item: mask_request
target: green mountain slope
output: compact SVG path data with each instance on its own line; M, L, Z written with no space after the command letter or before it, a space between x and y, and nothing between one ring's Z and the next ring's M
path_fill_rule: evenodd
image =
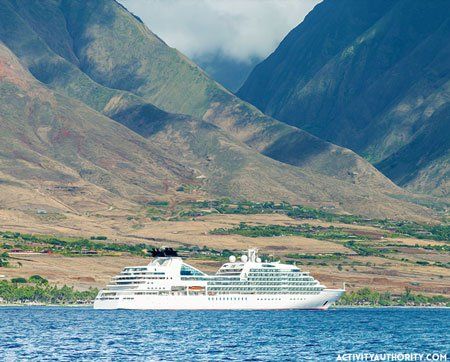
M81 101L98 118L98 112L123 124L146 139L158 155L166 155L168 160L176 159L172 177L156 171L147 182L165 185L168 179L171 186L184 182L211 196L228 196L258 200L285 200L317 206L329 206L340 210L378 217L414 218L429 214L427 210L389 196L404 193L353 152L323 141L303 131L286 125L264 115L251 106L233 96L208 78L201 70L176 51L168 47L118 4L112 1L46 1L32 2L7 0L0 2L0 38L15 54L36 78L56 91ZM203 120L191 116L168 113L154 106L150 101L166 103L167 108L197 109ZM117 139L114 145L125 154L131 150ZM134 174L130 172L129 177L146 178L145 173ZM135 199L122 193L126 200ZM185 168L175 172L181 163ZM107 158L109 150L102 156ZM188 75L179 77L185 71Z
M444 196L448 195L448 190L450 190L450 142L449 129L450 109L450 102L444 106L439 108L429 119L416 138L384 160L376 165L380 170L391 178L397 180L402 184L409 184L413 189L424 192L432 189L435 194Z
M183 113L202 118L217 125L234 137L244 142L253 148L275 159L330 176L379 188L391 188L390 182L368 164L352 152L323 141L303 131L286 125L262 114L255 108L237 98L206 76L204 72L176 50L169 47L123 7L112 0L83 1L79 0L44 1L31 4L17 0L6 2L4 18L9 20L3 25L7 30L3 32L2 39L26 64L38 79L56 88L61 87L83 99L99 111L104 101L103 96L93 98L90 92L83 89L83 83L68 85L66 78L61 79L61 72L67 72L68 63L75 67L97 83L106 87L128 91L169 112ZM35 55L38 43L30 47L27 26L57 58L56 64L64 69L55 72L55 60L49 66L48 60ZM290 154L278 154L279 145L289 143ZM15 32L15 38L23 41L11 40L10 33ZM59 38L58 42L53 38L56 34ZM356 179L355 174L365 176ZM65 60L64 66L60 65L61 60ZM83 76L77 76L80 80L84 80ZM336 165L331 170L329 164Z
M439 131L430 129L445 123L449 125L447 113L443 109L449 104L450 56L450 3L444 0L428 1L375 1L327 0L320 4L285 38L276 51L256 67L238 94L265 112L289 124L300 127L322 138L354 150L379 166L395 182L415 190L448 195L448 163L438 162L445 169L438 172L431 172L434 163L439 155L448 155L448 142L435 142L431 136ZM432 150L423 154L414 151L419 144L422 149ZM432 118L441 117L440 121Z

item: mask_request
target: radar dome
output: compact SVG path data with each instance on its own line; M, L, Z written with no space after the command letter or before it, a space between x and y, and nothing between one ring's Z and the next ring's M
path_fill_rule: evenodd
M246 255L242 255L241 257L241 261L245 263L246 262L248 261L248 256Z
M230 255L232 256L229 256L229 262L233 263L236 262L236 257L234 255Z
M259 263L263 262L262 261L261 258L257 257L259 258L256 258L256 262Z

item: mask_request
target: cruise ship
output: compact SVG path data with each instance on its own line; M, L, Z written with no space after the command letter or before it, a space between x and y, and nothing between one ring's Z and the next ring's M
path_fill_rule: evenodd
M313 309L326 310L345 292L345 284L343 289L328 289L308 273L291 264L263 261L258 257L257 249L251 249L237 260L235 256L229 256L229 262L224 264L214 275L209 275L184 262L172 248L161 250L154 250L154 259L146 266L137 266L125 267L117 276L113 277L109 285L99 293L94 302L94 309L129 309L152 310L229 310L236 309L257 310L280 309Z

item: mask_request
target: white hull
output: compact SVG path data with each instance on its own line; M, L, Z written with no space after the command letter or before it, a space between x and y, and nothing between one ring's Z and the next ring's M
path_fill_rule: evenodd
M227 294L213 296L203 295L133 295L130 293L119 294L113 298L106 300L96 299L94 303L94 309L126 309L149 310L267 310L290 309L313 309L326 310L344 293L344 289L324 289L320 293L308 295L282 294Z

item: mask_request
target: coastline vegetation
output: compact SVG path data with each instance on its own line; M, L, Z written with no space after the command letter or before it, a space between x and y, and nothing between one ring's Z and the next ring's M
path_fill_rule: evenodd
M450 298L441 295L427 296L420 294L414 294L407 288L403 294L395 295L389 292L380 292L372 290L368 288L363 288L356 291L346 292L335 305L344 306L443 306L450 307Z
M31 276L28 281L24 278L15 278L10 281L0 281L0 302L7 303L28 303L51 304L87 304L92 303L95 297L98 293L98 289L92 288L86 291L78 291L71 287L65 285L61 287L51 285L43 278L39 276Z

